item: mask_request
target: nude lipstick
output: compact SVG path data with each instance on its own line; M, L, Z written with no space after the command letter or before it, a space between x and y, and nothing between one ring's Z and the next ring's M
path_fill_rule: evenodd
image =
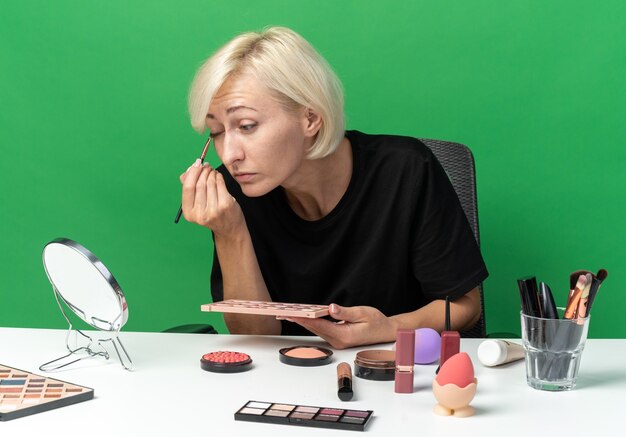
M343 401L348 401L353 398L352 379L352 372L349 363L345 362L340 362L337 367L337 373L338 395L339 399Z
M413 393L414 367L415 329L399 329L396 336L395 383L395 393Z

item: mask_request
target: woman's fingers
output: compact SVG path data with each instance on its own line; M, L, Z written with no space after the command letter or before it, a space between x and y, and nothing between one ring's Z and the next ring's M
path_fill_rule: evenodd
M216 176L216 190L217 202L220 208L229 208L236 200L230 193L227 188L223 175L215 170Z
M208 164L200 165L198 160L180 177L183 185L183 213L186 220L209 228L216 232L230 232L241 227L242 215L235 199L228 191L223 175Z
M179 179L182 185L184 182L186 177L190 170L193 166L193 164L190 166L189 166L187 170L179 176Z
M212 170L208 164L202 166L202 170L196 182L195 187L195 192L193 209L197 216L203 216L208 204L210 204L212 200L208 197L207 193L208 193L207 187L211 184L210 180L210 174Z
M182 190L182 207L186 219L189 220L189 215L194 206L196 185L197 181L202 169L199 158L188 170L184 178Z
M209 218L216 217L218 213L217 209L218 203L218 197L216 183L216 174L220 173L215 170L211 170L207 175L207 181L205 189L205 195L207 199L206 206L206 213Z

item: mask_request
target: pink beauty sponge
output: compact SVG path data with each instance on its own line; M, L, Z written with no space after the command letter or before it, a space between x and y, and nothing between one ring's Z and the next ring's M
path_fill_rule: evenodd
M448 384L453 384L458 387L463 388L474 382L474 370L472 362L467 353L463 352L454 355L444 362L439 371L435 379L440 386L444 386Z

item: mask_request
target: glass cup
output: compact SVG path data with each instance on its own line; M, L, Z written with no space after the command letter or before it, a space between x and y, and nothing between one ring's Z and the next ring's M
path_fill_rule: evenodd
M562 318L563 309L559 307L559 319L550 319L534 317L521 313L521 321L523 346L525 350L526 375L528 385L536 389L551 391L559 391L570 390L575 387L582 354L586 341L589 323L589 316L584 318L568 319Z

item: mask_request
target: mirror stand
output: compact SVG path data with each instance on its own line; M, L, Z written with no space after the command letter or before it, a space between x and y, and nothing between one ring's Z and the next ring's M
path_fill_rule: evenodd
M38 367L43 371L52 371L60 369L83 359L101 356L108 360L110 355L102 343L107 341L112 343L121 364L124 368L129 371L133 369L133 363L126 349L123 345L119 336L119 332L120 324L104 321L99 319L91 325L98 326L104 323L111 327L107 330L111 335L108 337L95 340L80 329L74 328L72 323L64 309L61 303L57 289L53 286L54 295L61 312L69 325L65 340L67 349L70 353L45 363ZM68 303L68 306L84 320L84 312ZM87 344L83 346L78 346L79 339ZM70 339L73 333L73 346ZM120 348L123 353L120 353Z

